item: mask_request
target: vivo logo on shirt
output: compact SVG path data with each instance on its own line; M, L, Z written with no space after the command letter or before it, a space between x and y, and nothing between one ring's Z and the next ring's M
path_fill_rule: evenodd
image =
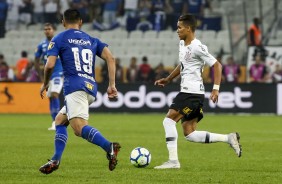
M89 40L85 40L81 39L80 40L76 39L68 39L68 42L73 44L82 45L89 45L87 44L91 45L91 42Z

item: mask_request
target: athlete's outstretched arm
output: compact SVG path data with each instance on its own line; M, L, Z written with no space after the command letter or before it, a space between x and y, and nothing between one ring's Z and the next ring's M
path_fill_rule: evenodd
M113 56L108 47L104 47L104 48L101 55L102 59L104 59L107 63L108 68L109 82L109 86L107 90L109 100L110 99L116 99L117 97L117 90L115 86L115 81L116 65L114 56Z
M173 79L179 75L180 73L181 64L179 64L170 74L170 75L165 78L160 79L156 81L155 80L155 85L162 87L163 87L173 80Z
M57 58L57 56L49 56L47 60L47 62L44 68L44 76L43 85L41 86L40 93L42 99L44 97L43 93L48 87L49 81L52 74L53 69L55 65Z
M216 63L213 65L214 69L214 85L210 98L215 104L218 100L219 90L220 82L221 84L222 70L222 66L217 60Z

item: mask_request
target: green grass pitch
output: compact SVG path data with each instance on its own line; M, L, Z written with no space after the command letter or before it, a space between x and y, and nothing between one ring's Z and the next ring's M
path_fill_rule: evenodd
M50 183L80 184L89 183L174 183L221 183L225 184L234 183L242 184L259 183L282 183L282 116L256 116L220 115L208 115L198 124L198 130L207 130L211 132L226 133L236 131L240 132L243 149L242 157L238 158L228 144L221 143L209 144L189 143L183 137L180 123L177 127L179 132L178 146L179 159L181 163L181 169L175 170L154 170L153 167L167 160L168 156L166 146L162 121L165 114L108 114L91 114L89 124L95 127L107 138L111 141L118 141L122 146L121 151L118 157L119 163L114 171L108 171L108 163L103 150L74 135L72 129L68 127L69 137L59 170L49 175L43 175L37 170L53 155L53 147L54 131L46 130L50 125L50 115L18 115L0 114L0 183L7 184L25 183L29 184ZM129 157L131 150L139 145L146 148L152 153L152 163L146 168L135 168L130 164Z

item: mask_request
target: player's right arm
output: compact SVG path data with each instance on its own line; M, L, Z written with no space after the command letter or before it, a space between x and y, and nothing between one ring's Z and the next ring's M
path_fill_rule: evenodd
M53 70L54 67L57 59L57 56L49 56L47 60L47 63L45 64L44 71L44 76L43 83L41 87L40 92L41 98L45 97L44 96L44 90L48 89L49 83Z
M103 52L102 50L101 58L105 60L107 63L108 69L109 81L109 85L107 91L109 100L113 100L117 98L117 90L115 86L115 81L116 65L114 56L113 56L108 47L104 47Z
M163 87L169 83L176 77L180 74L181 64L179 64L170 74L170 75L165 78L160 79L156 81L155 80L155 85L160 86L158 87Z

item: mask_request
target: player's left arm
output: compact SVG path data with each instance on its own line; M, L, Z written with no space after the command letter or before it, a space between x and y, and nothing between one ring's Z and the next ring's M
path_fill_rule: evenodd
M57 59L57 56L49 56L47 60L47 62L44 68L44 74L43 85L41 86L40 93L42 99L44 96L44 90L48 89L49 80L50 80L53 70L54 67Z
M115 86L115 82L116 64L115 59L108 47L104 47L102 52L101 57L103 59L107 62L108 69L109 81L109 85L107 91L109 99L113 99L117 98L117 90Z
M221 81L222 73L222 64L221 66L220 62L216 61L214 65L213 64L214 70L214 84L213 88L210 98L215 104L218 101L219 89Z
M214 68L214 82L213 89L211 93L210 99L215 103L218 101L219 91L222 75L222 67L221 63L214 58L208 51L208 49L207 47L203 45L199 45L199 47L197 47L196 54L199 54L200 58L205 62L211 67L212 65Z

